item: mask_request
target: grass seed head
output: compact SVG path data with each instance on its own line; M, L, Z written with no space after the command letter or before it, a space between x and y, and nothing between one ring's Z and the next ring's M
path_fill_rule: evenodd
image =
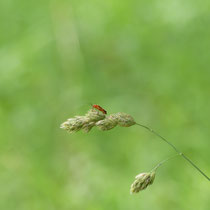
M71 133L76 132L82 129L86 133L90 131L94 126L97 126L100 130L104 131L112 129L118 125L124 127L128 127L133 125L136 124L133 118L129 114L123 113L118 113L107 116L102 112L96 109L91 109L84 115L86 116L77 116L73 118L68 119L67 121L61 124L60 128L66 130Z
M154 172L146 173L142 173L138 175L135 177L135 181L133 182L131 186L130 191L131 194L136 193L137 193L142 190L146 189L148 186L152 184L155 178L155 172L153 171Z

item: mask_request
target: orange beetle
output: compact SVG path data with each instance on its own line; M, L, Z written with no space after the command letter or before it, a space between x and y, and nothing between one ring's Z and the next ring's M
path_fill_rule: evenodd
M93 104L95 105L92 105L92 107L100 111L105 114L107 114L107 111L102 108L101 106L97 105Z

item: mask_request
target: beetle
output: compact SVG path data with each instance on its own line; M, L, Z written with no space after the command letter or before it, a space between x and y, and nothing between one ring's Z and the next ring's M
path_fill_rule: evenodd
M107 111L102 108L101 106L95 104L93 105L92 106L92 107L100 111L104 114L107 114Z

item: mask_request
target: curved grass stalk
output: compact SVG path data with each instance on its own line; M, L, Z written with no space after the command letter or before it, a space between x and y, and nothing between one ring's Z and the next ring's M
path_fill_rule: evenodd
M156 165L151 171L152 172L157 170L161 165L170 160L178 156L181 156L182 153L178 153L180 154L176 154L166 159L165 159Z
M172 148L178 153L176 154L181 156L197 170L209 181L210 181L210 178L197 166L187 157L181 152L170 142L159 134L152 129L144 125L137 123L135 124L139 126L140 126L146 129L157 136L162 140L172 147ZM157 167L156 169L165 162L170 159L172 159L170 158L168 159L167 159L163 161L156 166Z

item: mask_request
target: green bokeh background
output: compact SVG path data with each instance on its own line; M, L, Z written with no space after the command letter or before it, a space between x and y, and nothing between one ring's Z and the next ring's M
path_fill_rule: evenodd
M112 0L36 1L25 1L2 0L0 4L0 155L0 210L131 210L135 209L154 210L208 210L210 206L210 183L182 158L176 158L161 167L152 186L136 195L129 195L129 187L138 173L148 171L160 161L175 153L171 148L149 132L139 127L122 128L118 127L107 132L102 132L94 128L89 134L82 133L70 134L59 128L61 123L71 116L85 114L91 103L99 104L106 109L108 113L125 112L133 115L136 121L150 126L172 142L198 165L206 174L210 175L209 137L210 95L210 25L209 1L186 0L162 1L133 0L129 1Z

